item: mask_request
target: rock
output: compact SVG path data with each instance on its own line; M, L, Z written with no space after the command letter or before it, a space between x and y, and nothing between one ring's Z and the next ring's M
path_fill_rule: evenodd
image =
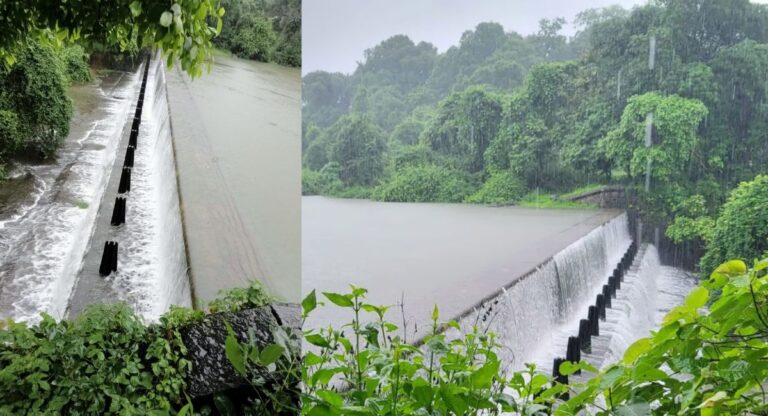
M285 330L298 335L301 333L301 321L299 304L281 304L277 303L263 307L243 310L235 313L219 313L208 315L202 322L189 325L181 330L182 339L187 348L192 367L187 381L189 394L195 398L240 387L247 382L237 372L226 357L224 344L227 336L226 322L230 325L241 343L247 342L249 338L249 331L253 333L253 337L259 347L272 343L272 329L281 325Z

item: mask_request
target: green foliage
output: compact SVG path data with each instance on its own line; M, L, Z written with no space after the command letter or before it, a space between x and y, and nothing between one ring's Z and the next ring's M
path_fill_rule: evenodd
M343 186L337 176L334 176L326 172L318 172L307 169L302 169L302 195L332 195L338 193Z
M136 50L146 47L156 47L162 49L169 65L178 60L185 71L194 76L202 74L202 64L211 59L212 39L220 32L224 13L217 0L207 0L172 2L159 2L143 0L119 0L110 3L109 7L103 7L103 2L98 0L82 0L70 1L55 7L45 0L34 0L22 2L3 2L0 6L0 14L4 29L0 34L0 56L8 68L21 59L18 54L23 54L29 37L45 44L60 47L67 43L78 41L87 44L117 46L122 50Z
M589 381L560 384L528 364L525 371L507 371L497 355L499 346L494 334L477 327L461 329L455 321L440 325L437 306L433 311L431 332L418 347L403 343L396 326L385 319L389 307L365 303L366 290L352 286L349 293L322 293L329 303L349 311L352 321L342 327L351 333L330 327L304 330L304 339L311 347L305 350L302 373L303 384L302 415L397 414L494 415L498 414L551 415L589 414L598 416L640 414L764 414L768 409L762 386L768 378L768 342L768 324L764 311L768 305L768 284L765 279L768 262L766 258L749 270L741 260L733 260L719 266L710 278L691 291L682 304L672 309L665 317L661 328L631 345L619 362L611 364L598 371L585 362L562 364L559 371L566 376L581 370L591 374ZM321 304L313 290L302 302L303 316L307 317ZM449 338L443 328L454 332Z
M533 366L523 373L517 373L515 378L508 378L503 374L502 363L497 354L499 345L494 335L485 333L476 327L463 336L451 340L441 332L437 307L433 311L431 332L424 340L424 346L416 346L405 343L399 335L397 326L384 318L389 307L373 305L365 302L366 290L352 286L350 293L322 293L328 302L349 312L351 321L341 329L329 328L305 330L304 339L311 346L304 354L302 377L304 388L302 396L302 415L337 415L346 414L369 415L423 414L464 415L497 414L501 411L514 411L526 414L539 414L547 409L546 403L552 402L552 394L547 397L539 396L546 388L549 380L546 376L535 374ZM313 290L302 303L304 316L308 316L319 304ZM459 327L453 320L448 326Z
M374 199L392 202L460 202L473 190L469 181L462 172L429 164L407 167L397 170L389 180L378 187L373 195Z
M63 71L61 62L51 47L29 41L16 52L17 63L8 71L0 74L0 110L6 111L3 122L8 123L5 128L9 133L8 139L3 139L3 148L0 152L7 154L22 152L46 158L51 157L69 132L69 122L72 112L72 105L66 94L67 79ZM12 136L12 124L16 124L16 130L22 137ZM14 117L7 112L15 113L16 122L11 121Z
M502 106L500 98L484 89L479 87L469 89L463 92L453 94L440 103L437 116L424 133L425 140L433 150L454 160L457 167L472 173L482 171L484 167L484 152L498 132L502 111Z
M709 279L690 292L685 301L667 314L660 329L630 346L620 362L604 368L599 375L582 386L573 386L583 392L560 406L557 411L574 412L600 400L605 400L606 409L593 413L597 415L620 413L620 409L645 408L648 415L652 405L654 414L762 414L768 409L761 386L768 377L768 368L764 364L768 349L765 338L768 333L768 325L763 314L768 298L768 288L764 276L768 261L757 262L751 271L740 260L732 260L718 267Z
M700 101L674 96L663 96L657 93L648 93L643 95L630 97L617 129L610 132L601 144L608 156L615 160L618 165L627 167L629 175L642 178L646 170L646 165L649 159L652 167L652 179L661 182L679 180L685 172L685 168L699 139L697 132L699 125L707 114L707 109ZM645 147L646 123L648 113L653 113L652 120L653 129L651 138L653 146Z
M234 38L230 42L229 47L232 52L241 57L251 59L267 62L271 61L276 36L272 30L271 23L267 18L259 15L251 15L239 21Z
M597 208L593 205L577 202L555 197L551 194L543 193L539 190L531 191L522 198L517 205L522 207L556 209L590 209Z
M62 49L59 53L64 64L66 76L70 81L82 83L87 82L92 80L92 76L88 64L89 56L81 46L77 45L72 45Z
M511 204L517 202L525 195L526 191L525 185L512 171L504 171L495 173L485 181L481 188L475 193L466 198L465 201L470 203L493 204Z
M20 124L18 116L15 112L7 110L0 110L0 160L1 160L14 153L21 145L23 141L23 136L20 128Z
M243 413L253 415L295 415L299 413L299 406L301 370L300 359L301 345L298 337L285 331L282 327L275 327L272 332L272 339L276 342L259 347L259 342L251 332L249 339L244 342L238 340L232 328L228 326L228 335L225 341L225 354L234 367L254 388L255 396L243 406ZM231 409L235 406L228 397L220 396L217 408Z
M208 309L211 313L228 312L237 312L244 309L248 309L262 306L273 302L274 298L268 294L262 284L257 281L252 281L248 287L244 288L234 288L227 290L222 290L217 298L209 303Z
M366 117L358 114L352 114L339 120L334 126L333 144L331 148L331 160L339 165L339 178L346 186L355 185L374 185L384 170L384 160L385 144L383 132Z
M44 314L40 323L33 326L11 321L0 321L0 414L63 414L102 415L191 414L192 409L185 380L191 368L187 349L182 340L180 331L183 327L202 320L206 314L202 311L173 306L158 322L148 325L125 304L93 305L75 319L58 321ZM240 391L234 399L223 396L214 398L216 408L220 411L227 405L248 409L258 414L281 414L278 409L295 409L298 398L298 340L280 328L272 328L274 344L257 351L252 339L243 345L228 339L223 347L229 357L234 348L245 353L243 375L254 388L246 392ZM232 289L210 304L209 312L231 312L263 305L273 299L255 282L249 288ZM211 414L210 405L202 405L199 414ZM292 378L281 376L293 374Z
M22 323L8 322L5 329L0 330L0 412L10 414L143 414L151 410L169 410L182 404L184 384L183 376L191 365L184 357L186 350L178 335L159 326L147 326L125 305L91 307L73 321L56 322L45 314L41 323L31 328Z
M706 247L706 252L701 261L700 268L705 275L711 272L720 262L730 258L737 258L750 262L768 254L768 175L759 175L752 181L743 183L733 190L717 219Z
M283 0L273 1L251 0L222 0L221 4L227 12L223 17L224 25L220 36L215 39L215 44L229 50L240 57L267 62L276 62L283 65L300 66L301 62L301 40L300 36L301 20L301 0Z

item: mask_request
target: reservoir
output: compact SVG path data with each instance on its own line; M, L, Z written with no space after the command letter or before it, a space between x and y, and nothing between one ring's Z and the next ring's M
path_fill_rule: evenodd
M503 286L523 275L597 227L618 215L621 211L607 210L551 210L515 207L491 207L455 204L390 203L311 196L303 198L302 215L303 239L303 292L307 293L313 289L346 293L350 283L370 290L368 302L373 304L396 305L403 299L406 320L411 331L420 336L419 328L426 328L434 305L439 305L441 319L446 320L455 317ZM345 323L351 316L332 306L316 310L309 323L320 322ZM391 308L389 319L402 327L402 310Z

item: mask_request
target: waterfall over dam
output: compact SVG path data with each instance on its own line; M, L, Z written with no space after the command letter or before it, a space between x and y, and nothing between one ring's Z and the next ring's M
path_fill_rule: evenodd
M556 254L533 271L513 282L462 315L458 321L465 330L475 325L495 332L502 347L500 356L515 369L522 369L525 363L535 363L540 371L551 372L554 358L565 356L568 346L568 338L579 334L579 325L598 295L602 294L603 286L632 243L626 214L622 214L594 230ZM656 248L651 245L643 245L606 311L606 318L599 321L600 335L591 337L591 349L588 354L582 353L581 357L598 367L620 358L629 345L659 325L664 313L679 303L696 282L691 276L681 270L660 265ZM450 330L449 335L457 336L456 330Z
M63 317L93 231L95 222L116 156L116 150L128 122L140 82L140 73L116 72L103 75L97 83L72 87L69 92L75 95L75 114L72 121L69 135L60 148L54 161L21 165L12 174L33 184L27 198L16 204L10 204L11 214L0 221L0 319L14 319L18 321L38 321L40 312L46 312L57 318Z
M134 104L143 103L143 107L133 107L131 113L141 118L133 124L127 123L119 144L116 158L88 250L84 258L78 280L69 303L69 315L76 315L86 306L95 303L125 302L146 318L155 320L172 305L191 306L191 297L178 193L163 60L153 59L148 62L145 94L133 99ZM116 271L105 277L98 274L106 240L118 242L118 266ZM113 225L112 217L118 195L125 199L125 224ZM129 178L128 190L121 188L121 178L127 174ZM138 124L138 135L133 141L129 138L130 130Z

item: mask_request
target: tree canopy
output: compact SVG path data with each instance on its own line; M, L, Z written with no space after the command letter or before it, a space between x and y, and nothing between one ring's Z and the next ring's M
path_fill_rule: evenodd
M72 0L65 2L50 0L33 0L29 1L8 1L0 3L0 24L4 28L0 35L0 55L7 67L16 62L27 41L31 36L41 42L57 46L67 42L76 42L116 46L123 50L132 50L149 46L161 48L170 65L178 59L183 69L193 75L201 74L203 63L211 58L212 40L221 30L224 11L217 0L182 0L178 2L159 2L147 0L119 0L106 3L99 0Z

